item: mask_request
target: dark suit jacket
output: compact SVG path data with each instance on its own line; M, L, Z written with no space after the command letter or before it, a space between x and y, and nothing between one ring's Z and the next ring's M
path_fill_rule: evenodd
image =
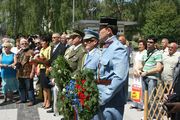
M65 52L66 48L65 45L64 45L60 43L57 48L56 48L54 52L53 51L54 46L52 46L51 52L51 56L49 62L51 65L55 59L60 55L62 55L63 56Z

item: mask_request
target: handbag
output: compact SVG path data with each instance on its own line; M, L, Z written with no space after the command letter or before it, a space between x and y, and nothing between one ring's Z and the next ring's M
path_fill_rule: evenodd
M142 77L135 77L134 76L133 81L131 92L131 100L134 102L140 103L142 99Z

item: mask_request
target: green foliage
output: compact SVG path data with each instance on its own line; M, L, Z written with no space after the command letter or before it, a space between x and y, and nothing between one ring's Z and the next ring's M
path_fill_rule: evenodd
M85 90L84 94L85 96L89 96L89 99L86 99L84 105L83 110L81 111L79 111L80 120L88 120L92 119L93 116L97 113L98 107L98 90L97 85L94 81L94 74L91 70L87 69L86 69L82 71L78 71L75 76L76 82L77 85L81 85ZM82 80L86 80L87 81L83 84L82 85ZM79 89L76 89L77 92L80 92Z
M60 92L65 86L63 85L65 85L69 82L66 80L70 80L71 78L71 69L69 65L66 60L65 60L63 56L59 56L53 63L52 68L53 68L51 72L51 77L56 79L55 80L55 81L58 86L60 88Z
M136 52L138 49L138 42L134 41L131 41L132 47Z
M100 16L108 16L115 17L121 21L137 21L139 25L135 26L126 26L125 31L126 36L130 39L135 34L140 34L140 36L148 36L149 34L153 34L157 36L169 36L177 38L180 36L180 25L179 27L180 19L180 0L129 0L127 3L127 0L101 0L103 1L95 0L75 0L75 22L84 19L88 19L99 20ZM15 36L19 33L21 33L25 35L37 33L62 32L68 29L71 29L73 24L72 21L72 16L73 0L1 0L0 9L0 23L1 25L0 32ZM80 27L75 24L75 27L80 28Z
M72 103L74 99L74 95L84 94L87 98L88 99L84 99L84 106L81 107L77 105L76 106L78 109L79 119L82 120L88 120L92 118L95 113L97 113L98 107L98 91L96 83L94 81L94 75L92 71L90 70L77 71L75 75L74 74L73 79L75 79L75 84L73 92L72 90L67 91L67 85L71 86L70 85L70 83L72 79L71 76L71 70L67 62L64 58L63 56L59 56L54 62L52 68L51 76L53 79L54 77L57 84L58 88L60 88L58 94L58 109L61 115L62 114L63 114L66 120L70 120L73 119L74 115L74 109L72 105ZM82 86L80 88L76 87L76 85ZM81 81L86 80L84 83Z
M158 0L158 1L153 2L149 5L149 9L147 10L146 11L146 22L143 28L142 27L142 32L143 32L145 36L152 35L152 34L158 36L168 36L175 35L179 34L180 29L179 24L180 20L180 16L177 13L177 9L175 5L172 1L162 1Z

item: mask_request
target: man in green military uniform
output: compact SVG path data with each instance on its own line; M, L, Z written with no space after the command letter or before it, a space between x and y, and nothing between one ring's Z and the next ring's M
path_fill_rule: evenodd
M82 59L85 53L84 46L83 48L82 42L84 35L85 34L78 30L73 30L73 32L70 37L72 38L72 43L74 46L73 50L69 53L69 56L67 60L69 64L73 71L74 72L79 69L82 65L81 66L82 62Z

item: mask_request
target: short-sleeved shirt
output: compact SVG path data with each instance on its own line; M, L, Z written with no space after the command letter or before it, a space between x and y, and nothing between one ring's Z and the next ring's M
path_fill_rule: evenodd
M167 54L163 54L163 67L164 65L163 71L161 75L162 80L167 81L172 81L173 79L173 72L174 68L178 62L178 58L180 55L180 53L176 52L174 54L170 56L170 55L166 53Z
M144 65L143 66L143 71L145 71L145 72L154 69L152 68L156 68L157 63L160 62L161 64L162 60L162 53L158 50L155 49L153 53L148 60L147 50L146 52L144 52L143 58L142 56L142 61ZM149 78L155 79L159 78L160 74L161 73L157 73L153 74L146 76Z
M51 51L51 47L49 46L46 48L41 48L40 53L40 57L44 56L42 57L46 58L46 60L49 60L50 58ZM39 68L41 69L45 69L46 68L43 64L39 64Z
M138 67L138 63L142 61L142 58L144 54L146 51L147 50L144 50L140 52L139 50L135 55L134 60L134 64L133 68L136 69L138 69L139 65Z

